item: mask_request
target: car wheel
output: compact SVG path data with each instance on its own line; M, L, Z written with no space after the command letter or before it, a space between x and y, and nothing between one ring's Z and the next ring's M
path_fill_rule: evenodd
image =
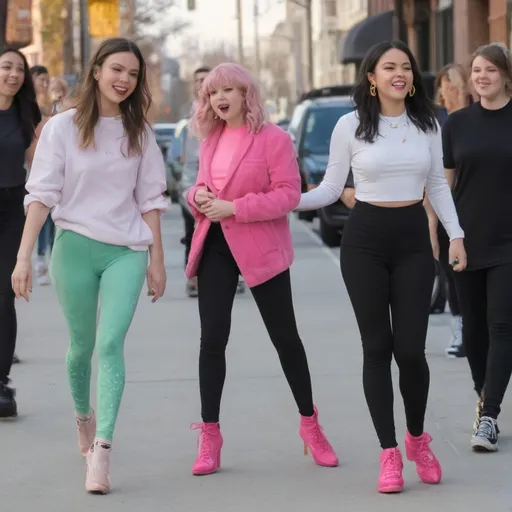
M328 225L322 217L320 217L320 237L322 241L326 246L331 247L336 247L340 245L341 241L341 236L338 229Z

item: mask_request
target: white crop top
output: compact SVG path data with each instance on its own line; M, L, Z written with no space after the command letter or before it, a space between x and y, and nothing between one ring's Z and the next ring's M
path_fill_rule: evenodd
M356 139L355 132L360 122L355 111L341 117L334 128L331 139L329 160L323 180L317 188L302 194L298 210L313 210L332 204L338 200L343 191L350 169L353 173L356 199L363 202L384 202L422 200L425 188L433 208L446 230L451 240L464 237L464 233L460 226L451 192L444 173L442 154L441 129L438 124L437 132L425 133L417 129L405 113L398 118L382 117L379 123L379 134L372 144Z

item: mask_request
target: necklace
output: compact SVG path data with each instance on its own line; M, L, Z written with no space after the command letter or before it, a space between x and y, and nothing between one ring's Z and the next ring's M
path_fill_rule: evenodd
M386 117L382 115L379 117L388 124L392 129L398 129L400 125L404 124L406 128L408 127L408 123L406 119L407 113L407 111L404 111L400 117L398 118L396 122L392 122ZM402 139L402 143L404 143L407 141L407 137L405 135ZM401 123L405 120L405 123Z

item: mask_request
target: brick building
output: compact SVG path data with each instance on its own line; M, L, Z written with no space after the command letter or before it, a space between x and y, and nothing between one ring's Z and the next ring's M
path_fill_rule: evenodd
M402 6L397 5L402 11L405 24L408 43L418 59L423 70L436 71L446 64L456 62L464 65L468 64L471 54L479 45L491 42L502 42L511 48L510 27L512 0L396 0L397 4L402 1Z

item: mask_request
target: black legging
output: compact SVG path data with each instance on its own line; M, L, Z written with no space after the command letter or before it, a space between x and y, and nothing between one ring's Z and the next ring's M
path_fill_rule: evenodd
M449 249L450 243L449 238L443 226L439 222L438 231L439 253L439 260L441 267L442 277L441 282L444 287L445 281L448 285L448 301L451 314L454 315L461 315L459 302L455 284L455 279L454 275L455 273L449 263Z
M182 212L182 216L184 221L184 226L185 232L183 240L185 247L185 266L187 265L191 247L192 239L195 227L195 220L191 212L186 207L182 206L181 208Z
M497 418L500 412L502 402L512 373L512 262L484 269L457 273L455 277L463 319L463 340L476 391L479 395L484 391L484 404L482 415Z
M404 403L407 427L412 436L422 435L429 387L429 370L425 356L425 347L431 297L435 272L426 213L421 203L406 207L392 208L380 207L357 201L343 235L341 250L341 265L343 277L354 310L362 341L363 351L363 387L370 412L382 449L397 447L393 410L393 391L391 371L391 362L393 355L400 371L399 384Z
M7 384L15 348L17 332L17 323L15 305L15 298L11 283L11 276L15 266L25 220L23 205L25 190L24 186L9 188L0 188L0 383Z
M215 222L210 228L205 243L198 275L198 297L201 326L201 341L199 363L199 372L202 409L202 418L204 422L218 422L221 398L226 372L225 352L230 333L232 308L240 273L219 224ZM277 350L283 370L290 386L300 413L305 416L312 416L314 412L310 376L306 354L297 329L293 305L289 270L260 285L250 288L272 342Z

